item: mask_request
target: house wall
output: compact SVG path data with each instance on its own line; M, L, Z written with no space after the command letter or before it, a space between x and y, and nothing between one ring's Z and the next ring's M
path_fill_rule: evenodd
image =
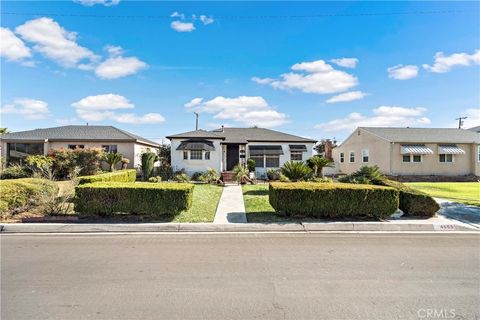
M474 144L471 145L472 151L472 165L474 173L476 176L480 176L480 145Z
M204 153L203 151L202 160L183 160L183 150L176 150L182 141L188 140L190 139L171 139L171 157L172 167L174 171L181 170L185 170L187 174L191 175L196 172L200 172L205 171L210 168L212 168L220 172L221 172L222 168L221 166L222 162L222 147L219 139L208 139L208 141L211 141L214 145L215 150L210 152L210 160L205 160Z
M382 172L386 173L390 173L390 155L391 149L390 142L386 140L361 129L356 129L341 145L333 149L332 156L335 163L335 169L326 171L327 174L333 173L336 174L349 174L357 170L364 165L378 165ZM368 150L369 156L368 162L363 162L362 155L362 150ZM355 155L355 162L350 162L349 154L352 150ZM340 163L340 154L344 152L344 162Z
M133 157L133 161L129 158L133 168L139 168L141 164L141 154L145 152L149 151L157 153L158 149L159 148L151 146L135 143L134 146ZM158 161L154 163L154 167L160 166L160 162Z

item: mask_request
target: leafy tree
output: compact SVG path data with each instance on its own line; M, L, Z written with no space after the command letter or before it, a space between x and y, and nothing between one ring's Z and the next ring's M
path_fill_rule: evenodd
M110 153L106 153L103 160L109 165L109 169L111 172L115 171L115 167L117 163L118 163L123 160L122 154L118 153L108 152Z
M161 145L158 152L158 158L162 165L167 165L171 164L171 145Z
M323 168L328 167L334 167L334 162L333 160L319 155L317 155L310 157L307 161L307 163L308 167L312 169L315 176L318 177L322 177L323 179Z
M334 138L334 140L326 139L322 139L319 143L314 146L314 150L319 154L321 154L325 152L325 146L327 142L330 142L332 144L332 148L338 147L337 146L337 142Z
M282 174L286 176L289 180L294 182L297 181L306 179L311 173L311 169L306 165L302 162L294 161L288 161L284 163L284 164L281 168L281 170Z
M0 135L3 134L11 132L9 131L8 128L0 128Z

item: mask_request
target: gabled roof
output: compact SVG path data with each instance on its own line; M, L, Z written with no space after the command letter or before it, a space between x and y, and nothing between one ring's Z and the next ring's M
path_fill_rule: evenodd
M401 142L424 143L480 143L480 134L474 131L454 128L409 128L387 127L359 127L359 128L391 142Z
M11 141L44 141L48 139L48 141L101 141L124 142L135 142L159 147L159 144L155 142L112 126L84 125L71 125L67 126L64 126L15 132L4 134L0 136L0 140Z
M254 128L228 128L227 127L209 131L199 130L168 136L167 139L178 138L193 138L216 139L222 139L224 143L236 143L259 142L306 142L315 143L316 140L306 138L281 132L269 129L252 127Z
M480 126L476 126L476 127L469 128L468 130L478 132L476 133L480 133Z

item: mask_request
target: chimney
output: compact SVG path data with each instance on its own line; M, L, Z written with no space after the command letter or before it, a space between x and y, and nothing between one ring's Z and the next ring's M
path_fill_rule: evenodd
M332 141L330 139L326 139L324 145L324 157L329 159L333 159L332 154Z

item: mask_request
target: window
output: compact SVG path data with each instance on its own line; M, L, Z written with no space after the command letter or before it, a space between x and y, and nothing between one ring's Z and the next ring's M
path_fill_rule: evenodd
M364 149L363 151L362 149L362 160L365 164L365 162L369 162L369 151L368 149Z
M420 155L413 155L407 154L409 155L403 155L403 162L408 163L412 162L417 163L423 162L422 161L422 156Z
M278 168L279 166L279 155L267 155L266 158L266 167L269 168Z
M349 162L353 162L351 163L355 162L355 153L352 151L350 151L349 156Z
M480 161L480 145L478 146L477 147L477 159L479 163Z
M202 160L202 150L191 150L190 153L190 159L193 160Z
M303 159L303 152L299 151L291 151L291 160L294 161L302 161Z
M344 153L340 153L340 162L343 163L344 163L345 159L344 158Z
M410 155L403 155L403 162L410 162Z
M413 162L416 163L420 163L422 160L422 156L420 155L413 155Z
M444 163L452 163L454 162L453 155L451 154L440 154L439 157L439 162Z
M110 153L117 153L117 145L102 145L102 149L103 148L105 152Z
M43 155L44 151L44 143L7 143L7 159L9 163L20 162L24 158L30 155Z
M205 160L210 160L210 151L205 151Z
M183 158L184 160L188 160L188 151L183 151Z
M68 145L68 149L72 149L73 150L78 148L80 149L84 149L84 145L80 145L70 144Z
M255 167L258 168L263 168L264 166L264 156L262 155L251 155L253 156L249 157L255 161Z

